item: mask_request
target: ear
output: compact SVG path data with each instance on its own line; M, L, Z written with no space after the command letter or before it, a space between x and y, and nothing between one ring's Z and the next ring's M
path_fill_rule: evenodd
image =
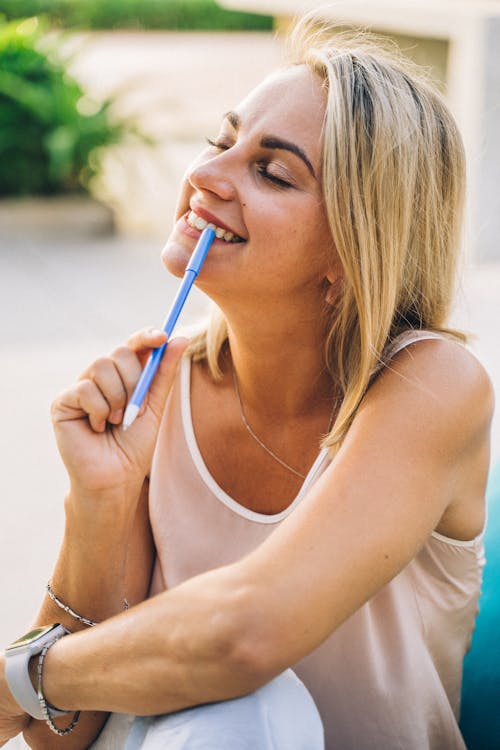
M331 267L325 277L325 283L326 289L325 300L327 304L331 306L335 304L343 287L343 272L340 263L338 263Z

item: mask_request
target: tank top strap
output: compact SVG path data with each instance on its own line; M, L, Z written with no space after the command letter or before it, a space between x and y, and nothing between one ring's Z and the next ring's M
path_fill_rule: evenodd
M391 360L394 356L408 346L419 341L434 339L438 339L442 340L448 338L443 334L438 332L427 330L409 330L403 332L387 345L382 356L382 363L385 364Z

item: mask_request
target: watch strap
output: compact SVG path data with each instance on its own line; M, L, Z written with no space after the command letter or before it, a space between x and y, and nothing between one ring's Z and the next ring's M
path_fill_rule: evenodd
M6 650L5 676L11 693L22 708L31 716L36 719L44 720L45 716L41 707L37 692L32 684L29 673L29 660L43 650L44 646L57 640L69 633L62 625L58 625L42 637L31 643L26 648ZM55 717L65 715L70 712L49 706L51 716Z

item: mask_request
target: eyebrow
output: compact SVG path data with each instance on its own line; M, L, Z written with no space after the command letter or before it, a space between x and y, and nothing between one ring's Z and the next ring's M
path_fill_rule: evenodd
M311 175L316 179L316 176L311 162L304 151L296 144L278 137L269 135L271 136L264 136L259 143L262 148L273 149L279 149L288 151L294 154L303 161ZM224 116L237 131L241 124L241 118L235 111L229 111Z

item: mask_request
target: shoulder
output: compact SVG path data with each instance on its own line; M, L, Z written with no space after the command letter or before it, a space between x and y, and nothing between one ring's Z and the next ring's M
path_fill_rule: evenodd
M489 464L490 428L494 405L494 393L490 378L477 358L462 345L449 339L440 338L413 342L399 351L386 365L367 393L352 427L360 440L376 433L395 471L402 465L407 473L410 464L418 472L432 476L435 483L440 484L443 515L435 528L445 535L458 539L469 539L480 533L484 523L484 497Z
M450 454L468 450L474 441L488 437L494 406L494 392L490 378L479 360L463 345L445 337L411 342L399 351L388 361L367 393L359 412L382 414L392 424L404 423L409 436L419 430L424 430L428 445L432 445L433 440L444 441L441 446L442 452Z
M408 406L413 402L426 413L431 412L453 422L458 420L463 428L464 437L478 429L489 427L494 409L494 392L491 380L482 364L465 346L449 338L442 337L413 341L400 350L386 364L367 395L367 399L390 399L396 409L399 398Z

